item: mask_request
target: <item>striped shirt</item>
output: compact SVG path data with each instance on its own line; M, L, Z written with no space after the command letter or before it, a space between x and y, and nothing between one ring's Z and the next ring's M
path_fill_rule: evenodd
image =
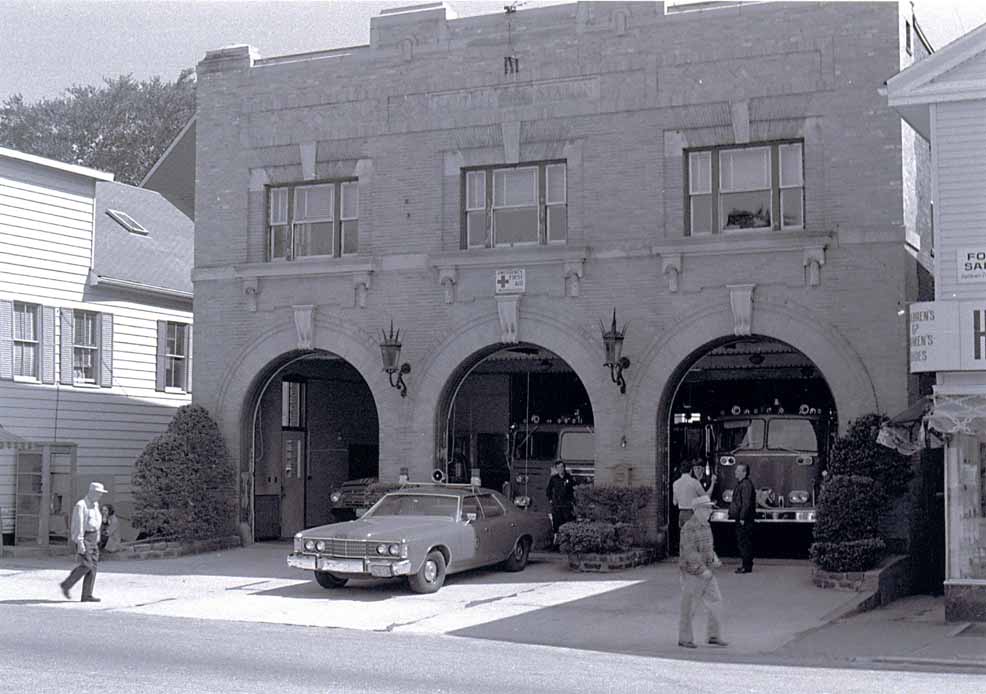
M683 572L694 575L700 575L707 569L711 569L715 562L715 555L711 528L708 522L703 522L696 516L692 516L680 530L680 548L679 567Z

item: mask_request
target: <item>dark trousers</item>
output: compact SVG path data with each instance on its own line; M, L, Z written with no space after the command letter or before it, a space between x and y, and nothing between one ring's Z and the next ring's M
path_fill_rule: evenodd
M92 597L94 585L98 569L99 551L98 544L99 536L98 532L86 532L84 536L85 553L76 553L76 560L77 564L62 584L67 590L72 588L79 580L83 579L82 598Z
M753 544L754 522L748 521L744 523L740 521L736 521L736 536L738 549L742 562L742 568L752 571L753 563Z
M552 505L552 520L554 533L558 533L560 526L570 521L574 520L573 507L566 505Z

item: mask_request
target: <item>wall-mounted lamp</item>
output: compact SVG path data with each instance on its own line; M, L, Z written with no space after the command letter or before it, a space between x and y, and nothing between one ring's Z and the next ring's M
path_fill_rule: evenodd
M625 394L626 388L626 383L623 377L623 371L630 367L631 361L626 357L621 355L627 324L625 323L622 330L617 330L616 316L614 307L611 328L607 331L604 325L600 322L606 355L604 366L609 367L611 374L612 381L619 386L621 394Z
M402 345L399 338L399 329L395 333L392 320L389 333L382 331L383 338L380 344L383 366L383 370L388 374L390 385L400 390L402 397L406 397L407 387L402 377L410 373L411 367L407 362L398 365ZM395 382L394 376L395 372L397 377Z

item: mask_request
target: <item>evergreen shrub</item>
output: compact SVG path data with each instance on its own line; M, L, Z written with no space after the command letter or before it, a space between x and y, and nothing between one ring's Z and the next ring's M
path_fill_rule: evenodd
M604 554L625 552L633 546L634 530L632 525L625 523L614 523L602 521L586 520L567 522L559 528L559 537L558 542L561 552L569 554Z
M886 496L886 500L891 500L906 492L913 476L913 471L910 458L878 443L877 438L880 428L888 419L884 416L873 413L862 416L850 423L846 433L835 441L832 447L827 466L830 475L862 475L872 478L877 484L879 493Z
M817 517L813 538L818 541L843 542L861 540L876 537L882 505L879 501L883 498L874 479L861 475L836 475L831 477L823 484L817 507Z
M817 566L826 571L843 573L847 572L864 571L874 567L880 562L886 551L886 546L883 540L878 537L844 542L815 542L810 548L810 557Z
M587 485L576 486L574 493L575 497L574 512L577 519L602 521L611 523L629 524L639 528L641 524L641 513L653 497L653 488L643 486L624 487L612 485Z

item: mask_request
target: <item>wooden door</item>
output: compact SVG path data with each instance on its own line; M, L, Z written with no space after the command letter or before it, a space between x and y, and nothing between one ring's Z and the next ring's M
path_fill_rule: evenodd
M305 488L307 469L306 433L302 431L281 431L282 477L280 510L281 514L281 538L291 538L296 533L304 529L305 513Z

